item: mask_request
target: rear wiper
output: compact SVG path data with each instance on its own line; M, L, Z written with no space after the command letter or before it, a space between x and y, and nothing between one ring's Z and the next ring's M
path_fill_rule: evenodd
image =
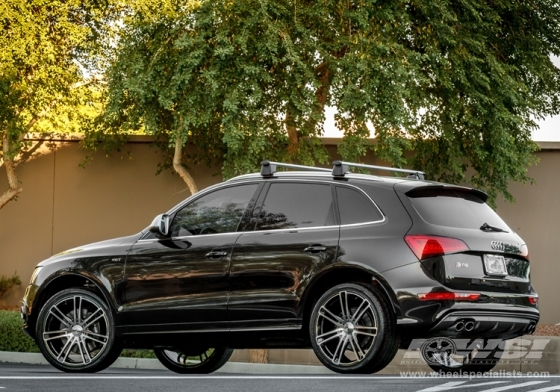
M480 230L487 232L501 232L508 233L508 231L506 231L500 228L496 227L490 225L485 222L480 228Z

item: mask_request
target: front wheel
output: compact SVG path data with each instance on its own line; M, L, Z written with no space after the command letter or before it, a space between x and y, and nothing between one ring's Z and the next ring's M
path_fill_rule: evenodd
M311 342L315 353L320 361L328 368L339 373L372 373L383 369L395 357L399 344L399 337L396 330L396 323L389 308L380 293L370 286L349 283L335 286L320 297L315 305L311 316L309 328Z
M233 349L216 348L198 349L167 349L155 348L154 352L159 361L168 369L177 373L186 374L205 374L213 372L222 367L229 359L233 353Z
M104 369L112 364L118 357L123 348L115 341L114 322L112 313L103 300L96 294L88 290L77 288L71 288L56 294L45 304L39 313L36 330L36 340L43 355L51 365L65 372L96 372Z

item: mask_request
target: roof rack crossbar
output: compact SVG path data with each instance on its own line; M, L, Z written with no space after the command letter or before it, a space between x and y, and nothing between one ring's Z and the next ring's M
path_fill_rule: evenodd
M261 161L261 175L264 177L272 176L276 171L276 167L281 167L306 170L311 171L331 172L331 169L308 166L293 164L283 163L268 161Z
M333 161L333 167L332 174L336 177L342 177L349 172L349 167L356 167L361 168L381 170L401 173L405 173L410 174L409 178L414 178L423 180L425 173L417 170L403 169L390 167L371 165L340 161Z

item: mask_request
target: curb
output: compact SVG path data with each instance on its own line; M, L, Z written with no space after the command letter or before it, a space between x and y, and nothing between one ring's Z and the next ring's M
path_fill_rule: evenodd
M501 362L495 367L494 371L500 371L525 373L532 372L547 372L552 375L560 373L560 337L536 336L526 336L507 341ZM243 350L241 350L235 359L225 364L218 372L234 374L254 374L285 375L310 374L336 374L316 361L317 365L308 362L298 363L295 357L290 358L286 356L274 358L274 362L285 362L279 363L260 364L244 362ZM422 359L418 350L404 350L400 349L390 364L378 373L384 375L417 372L431 373L432 371ZM110 368L157 370L168 370L156 359L119 357ZM0 362L42 365L49 365L41 353L24 353L0 351ZM310 350L299 350L300 354ZM300 355L300 361L306 357ZM284 364L291 361L293 364Z
M226 373L241 374L245 373L252 374L336 374L323 366L305 365L275 364L263 364L236 362L229 362L219 369L219 373ZM163 370L169 371L157 359L135 358L131 358L119 357L109 368L124 369ZM41 353L30 353L8 352L0 351L0 363L8 363L40 365L49 365L48 361L45 359Z

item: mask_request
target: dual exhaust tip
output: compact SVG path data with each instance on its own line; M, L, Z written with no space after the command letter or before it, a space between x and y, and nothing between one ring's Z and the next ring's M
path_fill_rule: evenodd
M468 332L472 331L474 329L475 325L474 321L470 320L459 320L454 326L455 330L459 332L463 331Z

